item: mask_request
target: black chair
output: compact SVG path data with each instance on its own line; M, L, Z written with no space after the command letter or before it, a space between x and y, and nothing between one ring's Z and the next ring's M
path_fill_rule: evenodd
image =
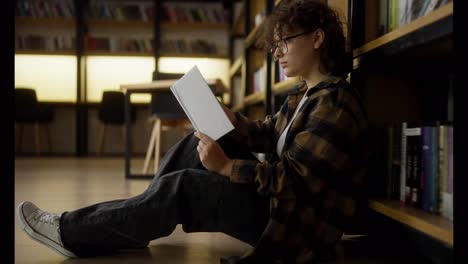
M37 97L35 90L31 88L15 88L15 123L19 131L19 134L17 138L18 151L21 151L22 146L23 128L25 124L34 124L35 144L35 149L36 155L40 155L41 150L40 141L40 125L43 125L46 133L46 139L49 152L53 150L52 149L49 132L49 124L54 120L54 111L50 106L39 103Z
M123 92L119 91L104 91L103 93L101 102L98 109L98 118L101 122L100 135L99 145L97 150L97 154L99 157L102 153L104 148L106 132L106 127L110 125L113 126L122 126L122 142L124 142L125 136L125 96ZM131 121L133 124L136 119L136 110L132 106L131 111Z
M147 174L151 158L154 152L154 173L158 170L161 157L161 153L160 152L162 131L174 128L178 128L184 136L192 127L190 122L177 100L171 91L161 91L161 92L152 93L150 107L150 120L153 124L153 127L150 140L148 144L144 165L142 173ZM181 78L184 74L153 73L153 80L160 80L177 79Z

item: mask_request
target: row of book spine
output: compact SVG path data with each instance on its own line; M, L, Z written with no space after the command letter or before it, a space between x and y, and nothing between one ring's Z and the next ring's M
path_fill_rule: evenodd
M85 46L87 51L93 51L116 52L133 52L146 53L153 52L154 48L153 39L149 38L133 38L111 37L107 37L88 36L86 39Z
M68 18L70 19L74 17L74 5L72 0L17 0L16 3L15 10L16 16L22 17L45 18Z
M31 35L16 35L15 48L18 50L29 50L54 51L71 51L75 50L75 36L54 35L50 35L46 36L33 34Z
M162 45L161 48L162 52L186 54L190 53L209 54L217 55L219 51L215 43L209 42L203 39L197 39L188 41L184 39L167 39L162 41Z
M126 20L149 21L154 20L154 6L152 1L132 2L104 1L91 1L89 9L86 10L89 17L94 19L113 20L121 21ZM163 6L163 20L178 23L200 23L227 24L226 16L222 5L218 4L185 4L187 3L175 4L170 3ZM73 18L75 13L73 0L17 0L15 10L16 16L22 17L45 18Z
M385 169L373 173L383 174L385 181L381 182L382 190L387 199L399 200L402 205L416 207L435 214L440 214L453 221L453 124L443 124L439 122L422 124L422 122L401 122L403 123L380 129L377 138L375 151L377 158L376 166ZM379 174L374 177L381 177Z
M109 37L87 36L85 42L86 51L124 52L135 52L148 53L154 51L153 38L126 38L113 36ZM71 51L75 50L75 39L73 36L55 35L48 35L48 36L32 34L33 35L16 35L15 48L19 50L63 51ZM187 40L164 40L161 48L162 52L186 54L194 54L192 53L219 55L218 50L215 44L199 39L188 42Z
M380 11L379 18L380 16L379 28L379 32L381 35L396 29L420 17L428 14L438 8L453 0L379 0L379 5Z
M89 11L89 17L95 19L110 20L125 21L123 20L144 21L150 21L154 19L154 6L152 2L142 2L138 3L132 2L126 2L104 1L93 1L90 6Z
M227 23L222 5L218 4L206 4L200 5L188 4L184 4L167 4L163 5L163 20L166 21L176 23L198 23L221 24L225 24Z

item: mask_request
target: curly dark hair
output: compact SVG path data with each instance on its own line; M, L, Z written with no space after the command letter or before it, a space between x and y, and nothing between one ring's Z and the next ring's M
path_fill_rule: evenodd
M269 16L263 29L262 36L257 43L258 46L263 47L268 51L275 43L275 33L281 39L287 34L295 29L299 29L305 31L313 31L319 28L324 31L324 40L321 49L321 68L321 72L326 72L336 76L345 77L351 68L351 54L346 52L346 42L342 26L343 24L336 10L334 10L326 4L318 0L282 0Z

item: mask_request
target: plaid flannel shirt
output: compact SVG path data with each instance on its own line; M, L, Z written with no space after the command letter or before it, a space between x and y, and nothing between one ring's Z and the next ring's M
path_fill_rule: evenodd
M332 77L308 90L305 84L298 86L289 93L286 101L275 115L266 117L264 121L251 121L236 111L238 122L232 135L243 142L247 142L253 152L264 153L272 153L273 158L263 162L248 160L235 160L230 178L231 182L256 184L260 193L271 197L271 212L270 221L252 253L271 257L278 263L310 263L322 253L332 250L355 215L358 202L363 200L366 163L369 156L367 138L367 117L358 94L352 89L346 80L336 77ZM281 157L276 155L276 144L282 132L288 124L299 102L307 90L307 97L288 131Z

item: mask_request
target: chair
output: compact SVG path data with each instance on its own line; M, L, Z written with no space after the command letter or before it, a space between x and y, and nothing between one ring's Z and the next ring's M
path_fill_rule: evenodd
M15 123L19 131L19 136L17 137L18 143L18 151L21 151L22 145L23 129L23 125L28 124L34 124L35 148L36 155L40 155L41 151L40 140L40 125L43 125L46 133L46 139L49 152L53 151L52 149L49 132L49 124L54 120L54 111L50 106L44 105L38 102L38 101L35 89L22 87L20 88L15 88Z
M172 128L178 128L182 133L185 136L188 130L192 128L189 120L171 91L166 91L162 92L152 93L150 108L151 115L150 120L153 124L150 140L148 144L145 160L142 173L147 175L150 162L154 152L154 173L158 170L161 157L161 143L162 131L168 130ZM174 79L179 79L183 74L177 74L153 73L153 80Z
M123 92L119 91L103 91L102 99L98 108L98 118L101 123L98 149L97 150L97 156L101 156L104 148L105 143L106 131L106 127L110 125L113 126L121 126L122 138L122 142L124 142L125 136L125 110L124 112L125 104L125 96ZM131 110L131 121L133 124L136 119L136 111L133 107Z

